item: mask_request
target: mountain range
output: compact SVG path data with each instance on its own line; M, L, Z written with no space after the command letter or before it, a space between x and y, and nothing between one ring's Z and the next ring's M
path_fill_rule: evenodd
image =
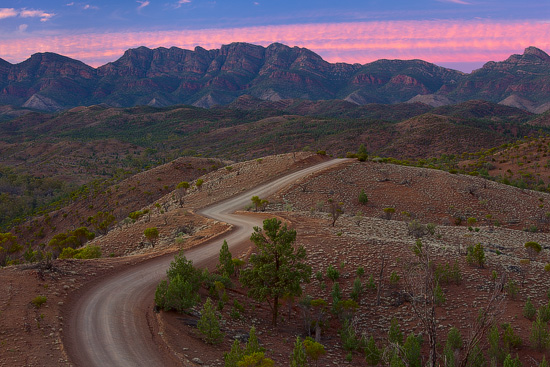
M266 47L244 43L233 43L211 51L197 46L193 51L174 47L150 49L145 47L127 50L118 60L96 68L87 65L80 61L52 53L37 53L21 63L12 64L0 58L0 104L45 111L57 111L85 105L104 104L115 107L129 107L139 105L161 107L179 104L187 104L205 108L229 104L246 95L262 100L277 101L289 99L320 100L340 99L360 105L372 103L389 104L408 102L419 102L436 107L472 100L483 100L519 108L539 114L550 109L550 55L535 47L527 47L522 55L513 55L503 62L488 62L483 67L468 74L445 68L420 60L380 60L366 64L329 63L310 50L276 43Z

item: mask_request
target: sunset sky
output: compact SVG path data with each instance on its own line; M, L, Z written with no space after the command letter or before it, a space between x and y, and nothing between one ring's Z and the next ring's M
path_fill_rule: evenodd
M223 0L219 1L199 0L100 0L87 2L42 0L30 1L3 0L0 6L0 58L12 63L22 62L35 52L54 52L74 58L96 67L119 58L126 49L140 46L193 48L198 45L210 49L233 42L248 42L266 46L274 42L309 48L330 62L365 63L380 59L420 59L467 72L480 67L487 61L500 61L515 53L522 53L527 46L535 46L550 53L550 0L342 0L338 1L314 0Z

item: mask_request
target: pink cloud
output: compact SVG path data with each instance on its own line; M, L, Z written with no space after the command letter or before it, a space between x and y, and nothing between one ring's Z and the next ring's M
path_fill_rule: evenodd
M388 21L384 22L332 23L249 27L226 29L185 30L181 31L102 33L31 37L14 40L0 40L0 56L12 62L21 62L33 53L51 51L81 60L93 66L98 66L117 59L126 49L141 46L153 48L173 46L190 49L198 45L210 49L233 42L248 42L266 46L274 42L309 48L331 62L365 63L380 59L421 59L431 62L479 62L503 60L513 53L521 53L526 46L534 46L550 51L550 23L529 21L508 23L492 21Z
M50 13L48 13L41 10L32 10L22 9L19 14L22 18L33 18L35 17L40 18L40 21L44 22L48 20L54 16L56 14Z
M17 11L13 8L0 8L0 19L3 19L13 17L15 17L20 13Z

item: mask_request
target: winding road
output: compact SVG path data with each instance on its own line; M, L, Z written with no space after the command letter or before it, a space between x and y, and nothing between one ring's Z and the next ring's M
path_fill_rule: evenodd
M71 362L77 366L156 366L171 365L175 362L153 342L145 313L151 309L155 287L165 275L174 254L170 254L144 262L108 277L87 289L72 306L72 310L66 321L64 344ZM224 237L185 251L186 257L198 266L218 256L221 243L225 238L231 249L248 242L254 226L262 226L262 218L246 215L232 214L237 210L244 208L249 203L252 196L267 197L287 185L311 173L325 169L346 160L330 160L287 175L226 200L200 210L199 214L234 225L234 229Z

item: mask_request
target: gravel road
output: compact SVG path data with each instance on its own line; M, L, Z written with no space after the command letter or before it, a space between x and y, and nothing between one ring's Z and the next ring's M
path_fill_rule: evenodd
M145 314L153 305L153 298L155 287L164 276L169 265L173 258L173 254L150 260L107 277L90 287L75 303L67 319L64 343L71 362L77 366L157 366L174 365L174 360L159 348L153 340ZM292 182L311 173L336 165L347 160L330 160L295 172L224 201L215 204L201 210L199 214L234 225L234 229L222 238L186 251L186 257L198 266L217 258L222 241L227 239L230 249L235 250L247 245L254 226L262 226L262 218L249 215L231 214L250 203L250 198L255 195L267 197Z

